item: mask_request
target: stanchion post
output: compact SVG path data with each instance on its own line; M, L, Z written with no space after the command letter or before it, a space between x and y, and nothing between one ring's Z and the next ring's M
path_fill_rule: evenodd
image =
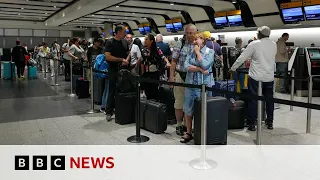
M93 70L93 66L91 66L90 69L90 79L91 81L90 86L91 96L90 94L91 98L90 96L91 100L91 109L88 111L86 112L89 114L91 114L99 112L99 111L94 109L94 87L93 89L94 85L94 81ZM84 69L83 70L84 72Z
M73 65L73 61L71 58L70 63L70 76L71 88L71 92L69 96L71 97L75 97L76 96L73 92L73 78L72 80L73 72L73 67L72 69Z
M206 154L207 134L207 97L206 86L204 82L204 77L202 74L201 98L201 154L200 159L196 159L191 161L190 164L193 168L201 170L206 170L214 168L217 164L217 163L212 160L208 159L207 160Z
M291 73L291 78L292 76L291 83L291 96L290 100L293 101L294 99L294 93L295 83L294 79L295 75L295 70L296 69L292 68ZM290 111L293 111L293 107L294 106L290 105Z
M50 85L53 86L59 86L61 85L57 83L58 75L58 59L54 60L56 59L53 59L54 63L54 70L55 74L54 79L54 84Z
M46 57L42 58L44 59L44 79L47 79L47 58Z
M261 128L262 124L262 102L260 99L258 102L257 112L258 118L257 126L256 143L257 145L261 145L261 136L262 126ZM262 97L262 83L260 80L258 83L258 96Z
M140 75L136 76L136 135L130 136L132 137L127 138L127 141L133 143L141 143L149 141L149 137L145 136L140 134L140 83L139 76Z
M312 102L312 98L313 94L312 96L313 86L313 77L311 76L310 75L309 80L308 96L308 103L311 104ZM307 120L306 129L306 133L310 133L311 131L311 110L309 107L307 110Z

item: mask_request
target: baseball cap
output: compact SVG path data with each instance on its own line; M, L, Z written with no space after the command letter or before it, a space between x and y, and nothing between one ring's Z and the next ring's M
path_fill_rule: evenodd
M211 33L209 31L205 31L202 33L205 39L207 39L211 38Z
M260 27L256 30L262 34L262 35L266 36L270 36L271 32L271 29L267 26L262 26Z

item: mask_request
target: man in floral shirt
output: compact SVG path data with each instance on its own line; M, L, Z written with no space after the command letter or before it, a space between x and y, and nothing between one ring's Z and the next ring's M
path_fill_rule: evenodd
M197 30L196 26L192 24L190 24L186 26L185 31L185 38L182 39L182 46L180 47L174 47L172 55L172 62L170 70L170 82L183 83L185 82L186 74L187 70L184 66L185 61L188 53L189 54L190 54L194 47L193 42L193 36L194 34ZM186 132L186 127L182 125L183 118L184 114L183 112L184 96L184 87L174 87L175 104L174 105L177 122L176 133L181 136L184 135L185 130Z

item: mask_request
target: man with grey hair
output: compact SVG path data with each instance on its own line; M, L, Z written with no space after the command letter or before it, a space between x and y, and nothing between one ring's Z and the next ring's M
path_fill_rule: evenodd
M270 28L266 26L258 27L258 40L251 42L236 61L231 68L231 71L236 71L236 69L244 63L247 59L251 58L251 62L249 70L249 83L248 89L250 94L256 96L258 91L258 84L260 80L262 83L262 89L263 95L267 98L273 98L274 75L275 69L275 58L277 51L277 47L276 43L269 39L271 32ZM251 99L248 103L248 117L247 122L249 126L248 129L250 131L255 131L257 127L255 127L257 116L257 101ZM267 118L265 122L268 128L269 129L273 129L274 107L274 103L270 102L267 102L266 105Z
M187 54L191 53L194 47L193 40L194 42L193 36L194 34L197 30L196 26L192 24L188 24L185 28L185 39L184 37L181 43L183 44L179 47L175 47L173 50L171 67L170 68L170 76L169 81L171 82L184 83L185 81L187 70L184 66L184 64L186 60ZM181 136L183 136L186 131L186 127L182 125L183 118L184 114L183 112L184 96L184 87L174 87L175 104L174 105L176 118L177 122L176 133Z

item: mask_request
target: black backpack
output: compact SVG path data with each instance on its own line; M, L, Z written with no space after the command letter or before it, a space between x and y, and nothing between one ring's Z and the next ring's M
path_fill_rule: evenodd
M129 70L125 69L121 69L120 71L119 69L118 75L117 88L117 92L122 93L134 92L135 90L135 84L134 77Z
M229 46L228 50L229 64L231 68L234 63L238 58L241 54L241 52L242 52L240 48L230 47Z

